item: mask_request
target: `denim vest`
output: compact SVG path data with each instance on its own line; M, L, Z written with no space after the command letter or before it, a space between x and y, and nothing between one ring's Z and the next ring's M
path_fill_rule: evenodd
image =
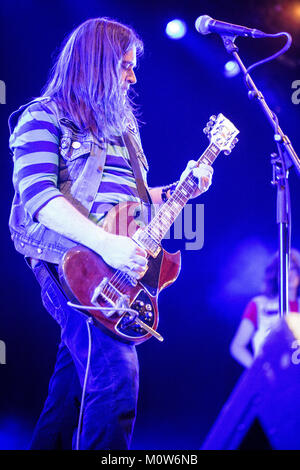
M10 116L9 121L10 132L12 132L20 116L28 106L37 101L43 101L54 112L60 132L58 189L63 193L65 198L83 214L87 217L90 212L98 191L102 178L106 157L106 145L103 139L96 139L92 133L80 130L73 122L61 114L54 102L47 98L38 98L22 106ZM15 249L26 257L36 258L58 264L64 253L70 248L78 244L50 229L32 218L24 209L18 192L16 191L13 200L9 221L9 228ZM145 158L141 147L138 131L130 132L130 137L138 154Z

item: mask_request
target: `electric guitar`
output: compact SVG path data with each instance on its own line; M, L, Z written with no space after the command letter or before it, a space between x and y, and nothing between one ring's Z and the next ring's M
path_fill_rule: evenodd
M181 252L169 253L161 247L161 241L197 187L197 180L193 175L191 170L184 180L179 183L171 196L159 209L147 225L141 226L139 219L141 208L140 204L135 202L120 203L111 209L105 217L103 229L111 233L128 236L148 252L148 261L147 270L140 279L136 280L123 271L115 269L105 263L101 256L81 245L75 246L66 252L59 266L59 275L61 283L70 300L70 305L87 313L93 319L94 323L120 339L133 344L140 344L153 336L162 341L162 337L157 331L159 318L158 307L158 295L160 291L173 283L179 275L181 263ZM238 140L236 136L239 132L233 124L221 114L211 117L204 130L210 141L209 145L197 162L212 165L220 152L229 154Z

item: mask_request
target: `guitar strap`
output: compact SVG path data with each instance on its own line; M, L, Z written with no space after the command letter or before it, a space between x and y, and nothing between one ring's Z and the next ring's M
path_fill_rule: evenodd
M141 221L147 225L150 221L153 215L151 212L152 208L152 203L150 195L145 185L144 180L142 176L140 165L136 148L132 142L133 138L130 137L128 133L124 133L123 138L129 154L130 160L131 165L136 183L138 195L142 203L141 206L141 213L140 215Z
M142 175L136 149L133 144L131 138L127 132L123 134L124 141L128 151L131 165L135 179L137 187L138 194L140 199L146 204L151 204L150 196L146 188Z

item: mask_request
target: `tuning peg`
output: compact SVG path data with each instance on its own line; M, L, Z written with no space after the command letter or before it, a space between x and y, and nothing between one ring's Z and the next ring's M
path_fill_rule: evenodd
M208 119L211 121L215 122L217 119L218 118L214 115L213 115Z
M204 134L208 134L210 131L210 127L208 126L204 128L203 131Z
M230 146L231 150L233 149L238 141L238 140L236 137L232 142Z
M229 155L231 152L231 150L225 150L224 153L225 155Z

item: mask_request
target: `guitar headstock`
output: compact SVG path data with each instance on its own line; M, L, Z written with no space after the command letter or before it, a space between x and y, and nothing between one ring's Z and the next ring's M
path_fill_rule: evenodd
M215 144L219 149L220 151L224 151L226 155L230 154L233 148L238 141L236 136L240 131L221 113L216 116L211 116L209 121L203 131L207 136L211 143Z

